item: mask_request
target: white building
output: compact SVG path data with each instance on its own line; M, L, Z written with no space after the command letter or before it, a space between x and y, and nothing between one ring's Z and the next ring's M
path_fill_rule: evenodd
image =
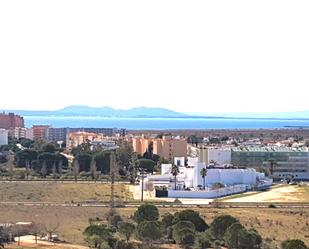
M217 165L227 165L231 164L231 147L218 147L220 148L215 147L197 146L199 147L193 146L188 147L189 155L191 155L191 157L197 157L199 162L204 162L208 165L212 163L214 163Z
M4 129L0 129L0 145L7 145L8 143L8 131Z
M144 181L144 186L146 190L148 185L153 187L158 186L164 186L168 189L169 197L204 198L212 198L230 194L242 192L258 187L268 187L272 185L272 180L265 177L265 175L256 171L257 170L251 168L245 169L221 168L207 168L205 162L198 162L198 158L188 158L188 166L179 166L179 173L176 178L176 190L175 187L175 177L171 174L172 164L162 164L161 175L152 175L147 177ZM207 169L207 174L205 178L205 191L203 188L204 184L204 180L201 174L203 168ZM213 185L219 183L224 186L218 191L213 190Z

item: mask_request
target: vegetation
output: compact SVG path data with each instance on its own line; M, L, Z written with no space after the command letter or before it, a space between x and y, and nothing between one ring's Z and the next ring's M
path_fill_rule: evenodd
M148 204L144 204L139 207L134 214L134 220L138 223L140 223L146 221L157 221L159 218L159 211L157 207L153 205Z

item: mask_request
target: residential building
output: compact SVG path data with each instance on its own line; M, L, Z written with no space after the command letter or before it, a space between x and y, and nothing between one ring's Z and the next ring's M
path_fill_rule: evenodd
M12 129L16 127L24 127L24 118L18 115L13 114L15 113L10 113L6 114L3 112L4 113L0 113L0 128L7 129L7 130Z
M232 164L236 166L251 167L257 168L262 166L266 167L273 172L274 177L283 179L287 178L302 179L309 179L309 157L308 148L275 147L247 147L239 148L232 148L231 158Z
M132 143L134 151L141 155L142 155L147 151L149 146L152 145L153 151L153 153L158 155L172 162L174 157L186 157L187 155L187 143L186 139L170 137L171 136L164 136L161 138L151 138L137 137L132 139Z
M106 136L112 137L114 133L114 130L116 129L110 128L69 128L69 132L84 132L93 133L102 134Z
M48 129L51 127L47 125L35 125L31 128L33 128L33 136L34 140L47 140Z
M7 145L8 143L8 130L2 129L0 129L0 145Z
M106 140L106 138L105 136L101 134L93 133L79 131L77 132L72 132L68 134L67 143L67 147L70 148L76 147L84 143L99 142Z
M9 137L17 139L26 138L26 134L27 128L20 127L16 127L9 130Z
M60 141L66 142L67 140L67 136L70 131L70 128L55 128L49 127L47 130L47 140L51 142L55 142Z

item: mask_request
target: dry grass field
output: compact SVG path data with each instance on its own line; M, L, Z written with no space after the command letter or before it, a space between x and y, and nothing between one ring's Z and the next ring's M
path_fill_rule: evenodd
M249 228L252 227L258 230L265 239L268 238L278 245L284 240L288 238L292 239L296 238L304 240L309 245L309 209L292 209L270 208L235 208L231 209L211 208L202 208L194 208L200 212L209 224L215 216L222 214L229 214L239 218L241 222ZM3 214L0 219L0 223L8 222L27 221L31 221L49 226L53 226L58 225L58 231L60 238L73 244L84 244L82 232L88 224L89 218L99 218L105 220L109 208L85 207L39 207L33 206L29 207L19 206L9 207L1 206L0 211ZM136 208L119 208L118 211L125 219L129 219L134 212ZM177 208L161 208L159 213L163 214L167 212L175 212L182 209Z
M230 196L219 199L219 201L236 202L309 202L309 185L290 185L284 184L286 185L279 185L272 188L267 191L253 192L248 192Z
M110 195L110 184L102 183L82 183L66 182L68 183L54 182L0 182L0 202L59 202L57 203L84 201L109 201ZM124 201L130 200L132 196L129 191L127 185L123 184L119 184L115 183L115 198Z

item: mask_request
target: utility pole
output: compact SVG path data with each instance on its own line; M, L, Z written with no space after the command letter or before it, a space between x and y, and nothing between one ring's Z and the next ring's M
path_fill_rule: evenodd
M115 195L114 190L115 176L116 164L115 153L113 150L110 155L110 169L111 185L110 202L110 206L111 212L114 209L115 205Z
M140 172L141 172L142 181L141 192L141 202L143 202L144 198L144 170L142 167Z

